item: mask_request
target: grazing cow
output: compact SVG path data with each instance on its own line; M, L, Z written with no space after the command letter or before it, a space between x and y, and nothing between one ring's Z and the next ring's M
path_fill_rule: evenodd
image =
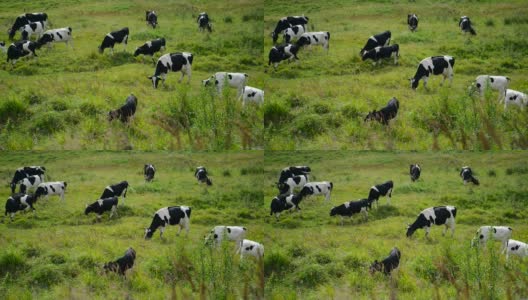
M406 236L410 238L417 229L425 228L426 232L425 236L427 237L429 233L430 229L433 224L438 225L444 225L446 226L443 232L443 236L450 227L453 237L455 228L455 220L457 211L456 207L452 206L441 206L439 207L433 207L425 209L420 213L414 223L408 226Z
M125 27L120 30L111 32L107 34L103 40L102 44L98 47L100 53L102 54L106 48L110 48L111 53L113 54L113 51L115 43L124 43L124 49L126 52L126 46L128 41L129 31L128 27Z
M473 176L473 173L471 168L467 166L463 166L460 173L460 177L462 177L465 186L468 182L471 182L476 185L479 185L479 180Z
M473 35L476 35L476 31L472 28L471 24L471 20L467 16L463 16L460 18L459 25L460 29L465 33L470 32L472 36Z
M117 261L109 262L104 264L103 269L108 272L109 271L117 273L123 276L125 276L125 272L133 267L136 256L136 251L131 247L129 248L128 248L124 255L116 260Z
M242 242L246 235L247 231L246 227L236 226L215 226L210 232L210 234L205 237L205 244L210 245L217 246L221 244L223 240L234 241L236 242L236 250L241 246Z
M245 104L251 102L258 104L262 104L264 101L264 92L263 90L248 86L245 86L243 92L243 97L242 102L243 100L243 106L247 105Z
M65 182L45 182L38 185L35 194L36 199L37 199L42 196L45 196L47 201L49 195L57 195L62 199L60 200L64 201L64 197L66 186L67 188L67 183Z
M471 244L473 247L478 239L478 246L483 246L489 239L500 241L502 245L501 250L505 249L507 245L508 241L512 236L512 228L505 226L482 226L477 230L475 238L472 240Z
M111 121L115 119L119 119L122 123L126 123L131 119L129 118L133 117L136 111L137 105L138 100L136 96L132 94L130 94L127 98L125 104L123 105L119 108L115 110L111 110L108 114L108 120Z
M210 20L207 13L205 12L203 12L198 15L197 21L199 28L200 31L204 31L206 30L210 32L212 32L212 26L210 22Z
M242 242L242 246L238 249L237 253L240 252L241 258L241 259L245 256L252 256L257 258L258 259L262 258L264 255L264 246L261 244L257 242L245 239Z
M144 175L145 181L149 182L153 180L154 179L155 171L156 173L155 167L151 164L145 164L144 167Z
M32 22L23 26L20 28L22 39L23 40L29 40L31 36L31 35L36 34L37 36L37 40L40 39L46 28L47 22L45 21L40 21L36 22Z
M179 235L183 227L186 231L186 235L188 235L189 229L191 212L191 208L187 206L175 206L171 207L165 207L158 210L155 214L151 223L150 227L145 229L145 234L144 239L151 239L155 231L160 227L160 237L161 239L166 225L179 225L180 227L177 235Z
M146 11L146 24L149 25L150 25L155 29L158 24L157 19L157 15L155 11Z
M136 57L141 54L145 55L151 56L152 61L154 62L153 56L156 52L160 52L165 50L166 44L166 42L164 38L159 38L161 39L156 39L145 43L141 46L137 48L136 49L134 53L134 57Z
M48 17L46 13L27 13L18 16L15 21L11 28L8 32L9 36L10 41L11 40L13 39L16 32L18 30L23 26L32 22L47 21Z
M375 48L379 46L388 46L390 43L391 36L391 32L390 31L386 31L379 34L371 36L367 41L367 42L360 52L361 57L364 53Z
M303 198L307 196L318 195L324 195L326 201L329 201L330 199L331 192L333 188L333 183L331 182L326 181L322 182L311 182L306 184L301 190L299 194Z
M411 179L413 182L419 179L421 172L421 167L417 164L411 164L410 167L410 173Z
M206 168L202 166L200 166L196 168L194 176L195 176L200 183L205 183L210 186L211 184L212 186L212 181L208 178L208 174Z
M43 182L43 175L32 175L23 179L19 182L20 186L20 193L27 193L31 188L31 190L35 190L38 186L39 184Z
M528 104L528 95L524 93L517 91L509 89L507 89L504 104L504 106L505 110L508 105L512 105L514 104L524 109Z
M12 180L11 181L10 185L11 189L11 193L14 193L16 188L16 184L20 181L32 175L42 175L45 173L46 169L45 167L39 166L32 166L26 167L28 166L24 167L23 167L16 169L15 173Z
M299 206L300 202L301 202L302 198L299 194L295 195L296 194L291 194L287 195L283 194L272 199L270 207L270 216L274 214L278 221L281 212L286 210L290 210L294 208L299 211L301 210Z
M400 250L396 247L394 247L391 251L388 257L387 257L380 262L379 263L376 259L370 267L370 273L372 274L376 272L377 271L382 272L386 275L390 275L391 272L398 267L401 256L401 254Z
M304 46L321 45L327 52L329 49L330 32L306 32L301 35L296 43L296 44L299 48Z
M272 35L274 45L277 41L279 34L288 28L289 28L296 25L305 25L308 23L309 19L308 17L302 16L287 16L289 17L284 17L279 20L274 30L271 35Z
M418 26L418 18L416 14L408 14L407 24L408 24L409 29L412 32L416 31Z
M123 181L117 184L107 186L104 190L102 194L99 198L99 199L103 199L113 197L120 197L123 193L123 205L126 198L126 195L129 185L127 181Z
M248 74L242 73L217 72L208 79L202 81L203 86L208 86L213 83L216 86L218 93L221 93L225 83L229 86L237 89L237 98L239 98L243 93L244 88L246 85L248 77Z
M311 170L312 169L308 166L290 166L281 170L280 176L278 182L279 183L285 182L288 178L298 175L306 175L310 174Z
M476 79L474 84L482 97L485 91L488 87L499 92L498 100L501 101L505 96L510 81L510 77L501 76L483 75L479 75Z
M0 42L0 49L7 53L7 62L11 61L13 65L15 64L18 59L25 56L30 54L32 56L36 58L38 57L35 51L40 46L35 42L22 40L11 44L6 50L6 46L5 42Z
M178 81L180 83L184 76L184 75L188 75L188 83L190 83L192 70L193 54L186 52L169 53L162 56L158 59L154 75L146 78L151 79L154 88L157 88L161 78L163 86L167 75L168 71L176 72L181 71L182 75Z
M453 77L453 68L455 63L455 59L451 56L435 56L426 58L421 61L415 74L413 78L410 78L411 83L411 87L414 91L418 87L420 79L423 79L424 83L424 88L428 89L427 88L427 82L431 74L436 75L443 74L443 80L441 84L442 86L446 78L449 78L450 84L451 85Z
M68 45L70 45L73 49L72 27L67 27L69 28L62 28L50 30L48 30L42 35L38 41L39 47L41 47L47 44L49 49L50 48L51 48L53 42L64 42Z
M269 58L268 63L268 69L272 63L275 71L280 62L287 59L290 63L291 60L298 60L297 54L300 47L294 44L280 44L282 45L275 46L271 48L268 57Z
M14 216L17 211L24 211L30 208L34 213L35 209L32 205L36 203L37 199L34 195L28 195L20 193L18 194L14 194L7 199L5 207L5 212L4 219L9 213L11 222Z
M390 205L390 203L393 187L393 182L394 181L390 180L386 182L385 183L373 186L371 188L369 192L368 201L371 203L375 201L376 203L376 207L380 206L379 205L378 203L380 195L381 196L387 196L387 204Z
M384 125L388 125L389 121L397 116L397 114L399 107L399 101L394 97L389 100L389 101L385 107L378 111L374 110L371 113L370 111L366 117L365 116L364 122L368 121L369 120L375 120L383 124Z
M396 64L398 63L399 51L399 47L398 43L393 45L387 46L379 46L371 50L363 52L362 59L364 61L367 59L371 59L374 61L374 65L378 64L381 60L385 58L390 58L393 54L394 58L394 63Z
M96 213L97 214L97 218L99 221L101 217L103 213L110 210L110 214L109 218L111 218L114 214L114 212L117 216L117 213L118 197L113 196L115 197L103 198L99 199L93 203L89 205L87 203L85 210L85 215L87 215L92 212Z
M277 184L278 189L281 194L289 194L293 193L294 189L297 188L303 188L309 181L308 175L295 175L289 178L288 178L284 181Z
M513 254L523 258L528 256L528 244L516 240L510 239L509 239L507 243L506 252L506 258L508 261L510 253L511 254Z
M345 216L347 216L351 218L353 214L363 213L366 221L368 218L368 210L371 209L371 202L367 199L360 199L362 200L345 202L345 203L331 209L330 216L334 216L339 215L341 218L341 225L343 225L343 221Z
M288 28L283 31L283 36L284 42L289 43L294 40L298 40L301 36L303 34L306 32L305 27L304 25L295 25Z

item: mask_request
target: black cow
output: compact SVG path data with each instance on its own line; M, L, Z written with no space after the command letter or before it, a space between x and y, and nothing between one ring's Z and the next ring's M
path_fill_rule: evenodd
M138 100L136 96L132 94L130 94L127 98L125 104L119 108L115 110L110 111L108 114L108 120L111 121L115 119L119 119L121 122L125 123L129 121L131 117L135 115Z
M204 31L206 30L210 32L212 32L212 27L208 14L205 12L203 12L198 15L197 21L199 28L200 31Z
M86 205L85 211L85 215L87 215L92 212L97 214L97 218L99 221L103 213L110 210L110 214L109 218L111 218L114 214L114 212L117 216L118 197L114 196L115 197L103 198L102 198L89 205Z
M146 11L146 21L147 25L151 25L154 29L158 25L157 20L157 15L155 11Z
M410 78L411 88L415 90L418 86L420 80L423 79L424 81L424 88L427 88L427 83L428 79L431 74L436 75L443 74L443 80L441 84L442 86L445 80L449 76L450 84L451 85L453 77L453 68L455 63L455 59L451 56L435 56L426 58L421 61L415 74L413 78Z
M123 276L125 276L125 272L129 269L133 267L136 256L136 252L132 247L128 248L123 257L120 258L113 262L109 262L104 264L103 268L105 271L109 271L117 273Z
M392 180L390 180L382 184L376 185L371 187L368 198L369 203L376 202L376 207L378 207L378 203L380 195L381 196L388 196L387 200L387 204L391 205L390 204L390 202L394 185Z
M191 208L187 206L176 206L172 207L165 207L158 210L155 214L151 223L150 227L145 229L145 234L144 239L151 239L155 231L160 227L160 237L161 239L166 225L180 225L178 236L180 233L183 227L186 231L186 235L188 235L189 229L191 212Z
M476 31L472 28L470 18L466 16L462 16L460 19L459 24L460 29L465 33L469 31L471 35L476 35Z
M113 197L120 197L123 193L123 198L126 198L127 188L128 190L129 185L127 181L123 181L119 183L114 185L110 185L105 188L102 194L99 198L102 199ZM124 201L123 199L123 203L124 205Z
M25 166L27 167L22 167L17 169L10 184L11 189L11 193L15 193L16 185L19 181L23 180L23 179L33 175L42 175L45 173L46 169L45 167L39 166L28 166L30 167Z
M155 75L147 77L152 81L154 88L157 88L161 78L163 86L168 72L171 71L176 72L181 71L182 75L178 82L179 82L183 79L184 75L188 75L188 83L190 83L192 69L193 55L187 52L179 53L169 53L162 56L158 59L156 66Z
M284 60L288 60L290 61L294 59L298 60L297 54L300 48L300 47L295 44L285 43L271 48L268 57L269 59L268 64L268 68L272 63L275 71L280 62Z
M33 212L35 209L32 205L36 203L37 199L34 195L27 195L22 193L14 194L7 199L5 207L5 212L4 219L10 213L10 221L12 221L14 216L17 211L24 211L30 208Z
M387 257L380 262L379 263L376 259L370 267L370 271L372 275L374 273L377 271L382 272L386 275L390 275L391 272L399 266L399 262L401 257L401 253L397 247L394 247L391 251L388 257Z
M460 173L460 177L462 177L464 184L468 184L466 183L470 182L476 185L479 185L479 180L473 176L473 173L471 168L467 166L463 166Z
M151 56L152 61L154 61L153 58L154 53L158 52L159 51L164 51L166 46L166 42L164 38L159 38L161 39L156 39L145 43L141 46L135 49L134 56L136 57L141 54Z
M375 120L385 125L388 125L389 121L397 116L397 114L399 107L399 101L394 97L390 99L386 106L379 110L380 111L372 110L374 111L368 113L364 120L365 122L369 120Z
M430 229L433 224L438 225L444 225L446 226L443 232L444 236L448 228L450 228L452 232L452 236L454 235L455 225L455 220L457 211L456 207L452 206L441 206L439 207L434 207L428 208L422 211L418 216L414 223L408 226L407 233L406 232L407 237L411 237L416 230L421 228L425 228L426 232L426 237L428 236Z
M302 200L302 196L298 194L297 195L293 194L289 194L291 195L280 195L272 199L270 207L270 215L276 214L275 215L277 221L279 217L281 212L287 210L294 208L297 210L301 210L299 206L299 205Z
M30 22L47 21L48 17L46 13L27 13L19 16L16 19L10 30L8 32L10 41L11 40L12 40L17 30L18 30L23 26L30 23Z
M30 54L36 58L38 57L35 51L39 46L37 42L22 40L11 44L6 50L6 46L5 42L0 42L0 48L7 52L7 62L11 61L14 66L17 60L21 58Z
M308 166L290 166L281 170L280 176L278 182L278 183L282 183L286 181L287 179L297 175L309 175L312 169Z
M364 61L367 59L371 59L377 64L381 59L386 58L390 58L394 53L394 63L396 64L398 63L399 51L399 47L398 43L393 45L387 46L378 46L371 50L363 52L362 59Z
M304 16L287 16L289 17L284 17L279 20L272 34L273 43L276 43L279 35L282 32L293 25L304 25L308 23L309 19L308 17Z
M408 14L407 24L408 24L409 29L413 32L417 30L418 24L418 18L416 14Z
M368 217L368 210L371 209L371 202L367 199L362 199L357 201L350 201L340 205L332 208L330 212L330 216L334 216L339 215L341 218L341 225L343 225L343 221L345 216L347 216L351 218L353 214L361 213L365 214L364 215L366 221Z
M146 181L149 182L153 180L154 179L155 171L156 173L155 167L151 164L145 164L144 167L144 176Z
M421 167L417 164L411 164L410 167L410 175L411 179L413 182L419 179L421 172Z
M111 32L107 34L103 40L102 44L98 47L100 53L102 54L106 48L110 48L111 53L113 54L113 51L115 43L124 43L124 48L126 51L127 40L128 42L129 31L128 27L125 27L120 30Z
M361 57L365 52L373 49L379 46L388 46L390 43L391 36L391 32L390 31L386 31L379 34L371 36L367 41L367 42L363 48L361 49L360 53Z
M210 186L211 184L212 186L212 181L208 178L208 174L206 168L202 166L200 166L196 168L194 175L200 183L205 183Z

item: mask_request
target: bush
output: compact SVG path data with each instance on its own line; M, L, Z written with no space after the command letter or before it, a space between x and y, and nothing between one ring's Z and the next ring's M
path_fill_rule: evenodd
M233 22L233 18L230 16L226 16L226 18L225 16L223 20L224 22L225 23L231 23Z
M280 103L275 101L266 103L264 106L264 123L266 127L272 124L279 125L287 121L290 117L289 111L287 107Z
M266 254L264 258L264 268L265 276L269 277L272 273L283 274L290 270L291 265L289 257L280 252L271 252L270 254Z
M363 113L358 110L355 106L351 105L345 105L341 110L342 115L347 118L349 119L353 119L362 117Z
M489 27L493 27L495 25L493 19L488 19L487 21L486 19L485 25Z
M301 115L297 117L294 121L292 132L293 134L297 134L301 135L306 138L313 138L323 133L324 133L325 129L324 124L321 117L317 115L310 114L306 115Z
M230 170L227 169L223 171L222 175L225 177L230 177L231 175L231 174Z
M328 280L328 276L323 267L319 265L305 265L299 269L294 276L294 280L295 284L302 285L306 287L313 288L317 287L319 285L324 283Z
M65 126L64 120L61 114L55 111L50 111L48 112L44 112L36 115L33 122L32 126L31 131L36 132L47 135L63 130Z
M316 103L314 106L314 112L320 115L322 114L326 114L330 112L330 108L328 104L324 103Z
M41 264L43 265L37 265L32 267L29 274L30 276L29 280L31 284L39 286L43 288L47 288L53 285L60 283L62 280L62 273L57 266L51 265Z
M323 265L329 264L332 260L330 256L326 253L320 252L314 255L315 260L318 264Z
M24 258L16 252L4 252L0 257L0 276L4 276L8 273L12 275L22 271L26 268L26 264Z
M23 116L27 114L27 108L25 104L17 100L11 99L0 101L0 124L6 124L9 120L16 121L23 117Z
M295 258L298 257L304 257L307 253L307 248L300 244L293 244L288 250L289 257L290 256Z
M64 255L57 253L53 253L49 255L49 258L52 263L56 265L62 264L66 262L66 257L65 259Z

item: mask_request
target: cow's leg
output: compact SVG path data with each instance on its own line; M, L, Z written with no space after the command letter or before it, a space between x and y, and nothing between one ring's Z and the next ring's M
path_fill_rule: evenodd
M163 235L165 228L165 226L161 226L160 229L160 238L163 239L162 235Z
M340 216L341 222L340 221L342 227L344 224L344 217L342 216Z
M11 213L10 216L10 220L12 223L13 220L13 216L14 218L15 213Z
M450 224L451 232L451 237L454 237L455 227L455 223L454 219L451 225Z
M73 42L73 39L70 39L69 42L69 44L73 50L74 47Z
M429 234L430 228L430 226L426 226L425 231L426 231L425 236L427 238Z
M188 78L187 82L189 85L191 80L192 74L192 69L190 68L187 69L187 74Z
M279 219L280 213L275 213L276 220L278 221Z
M64 192L60 194L61 201L64 201Z
M110 51L111 55L114 55L114 51L113 47L114 46L110 47Z
M181 232L183 225L181 224L179 224L179 228L177 234L175 235L179 236Z
M454 72L452 68L450 66L449 71L449 84L451 87L452 83L453 77L454 76Z
M365 220L368 220L368 213L366 209L364 211L363 209Z
M328 192L325 196L325 201L330 201L330 192Z
M97 214L96 218L97 216L97 222L100 222L101 220L102 215L101 214Z
M447 222L445 225L444 223L445 227L443 231L442 236L445 236L445 232L446 233L449 226Z
M114 216L115 210L115 206L112 206L111 212L109 218L112 218L113 214Z
M424 87L427 91L428 90L427 83L429 77L428 76L424 76L426 77L423 77Z

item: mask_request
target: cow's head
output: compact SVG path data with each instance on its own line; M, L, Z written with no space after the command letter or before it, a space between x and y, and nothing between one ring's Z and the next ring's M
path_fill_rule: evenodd
M119 268L119 266L117 262L108 262L103 265L103 270L106 272L118 272Z
M368 113L366 117L364 118L364 122L366 122L370 120L376 120L380 121L380 112L375 110L372 110L374 111Z
M420 81L415 78L409 78L411 84L411 88L414 90L416 90L417 86L418 87L419 82Z
M337 214L337 210L336 207L333 207L330 212L330 216L334 216Z
M53 40L53 36L50 34L45 34L38 40L37 45L39 48L48 43L52 42Z
M301 36L298 40L296 44L299 47L306 46L304 45L309 45L310 43L310 37L306 36Z
M85 215L87 215L92 211L92 207L90 205L86 204L85 211Z
M281 183L277 183L277 187L279 190L280 194L284 194L284 193L288 192L289 188L289 186L283 182L279 182Z
M145 231L144 239L147 240L152 238L154 232L149 228L146 228Z
M383 264L377 260L375 260L371 265L369 269L371 275L377 271L381 272L383 268Z
M416 228L415 228L411 225L410 224L407 226L407 230L406 235L407 237L411 237L416 230Z
M113 111L109 111L108 116L108 121L111 121L115 119L119 118L120 115L119 110L111 110Z
M202 85L205 86L209 86L211 82L214 77L213 75L212 77L204 80L202 80Z
M6 45L4 41L0 41L0 49L1 49L5 52L7 52Z
M133 53L134 57L137 57L140 53L140 48L138 48L140 47L136 48L134 54Z
M152 79L151 80L154 88L157 88L159 83L161 79L161 77L159 76L151 76L146 78Z
M372 50L368 51L362 51L362 60L365 61L365 60L371 58L369 59L374 59L374 56L375 50Z

